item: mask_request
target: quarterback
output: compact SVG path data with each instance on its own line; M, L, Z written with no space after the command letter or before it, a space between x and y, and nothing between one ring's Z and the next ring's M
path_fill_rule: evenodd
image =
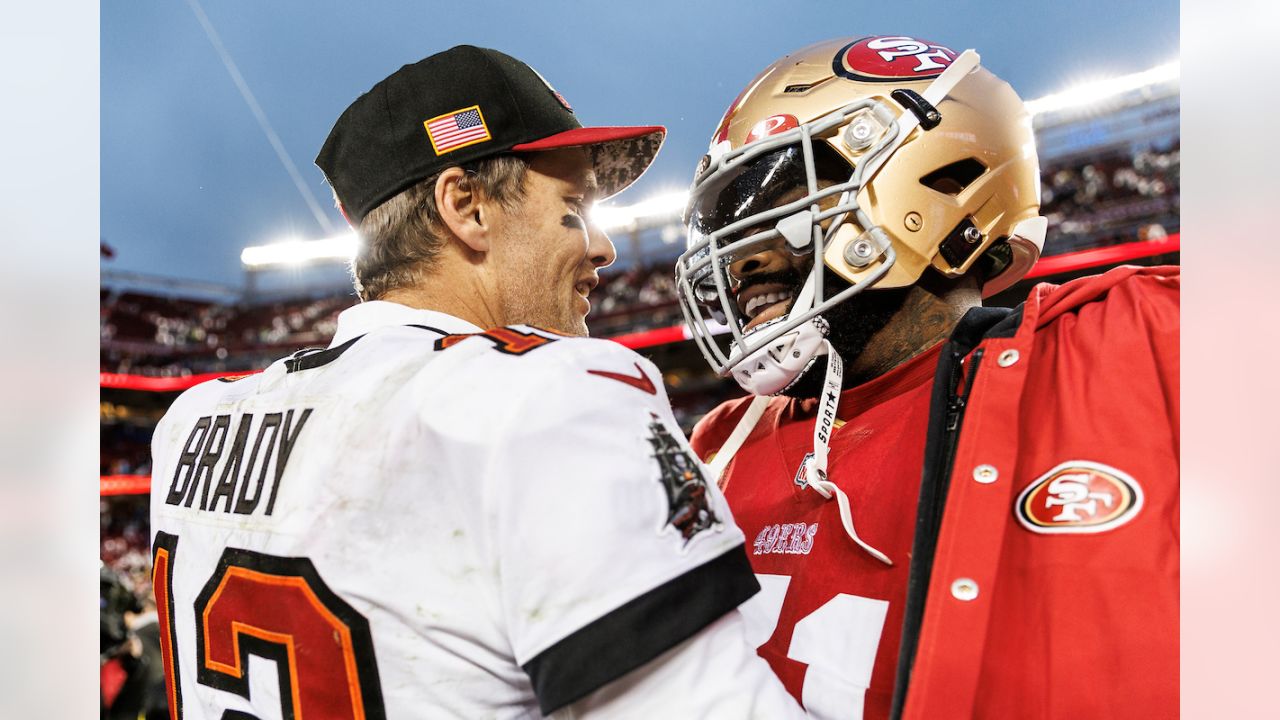
M356 100L338 119L316 161L363 242L352 269L361 303L342 313L330 347L298 352L247 378L199 385L179 397L155 431L152 506L154 577L170 706L177 718L257 718L796 717L802 711L749 645L738 605L758 591L739 528L678 430L656 367L618 344L582 337L598 269L614 261L614 247L585 213L594 200L620 192L649 166L665 135L662 127L582 128L566 99L526 64L496 51L461 45L399 69Z
M1038 260L1048 223L1039 214L1039 172L1030 116L1015 91L981 65L977 54L906 36L872 36L820 43L788 55L760 73L728 108L695 175L687 216L690 243L675 268L685 319L712 368L739 383L751 396L720 405L697 425L691 443L713 470L748 541L749 557L764 590L744 607L751 642L810 715L819 718L987 718L1176 717L1178 708L1178 269L1124 267L1057 286L1042 284L1015 310L982 307L982 299L1009 287Z

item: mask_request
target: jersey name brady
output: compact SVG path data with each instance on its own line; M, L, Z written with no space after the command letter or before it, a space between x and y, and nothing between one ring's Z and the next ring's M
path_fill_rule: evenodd
M269 718L532 717L549 714L636 668L726 615L758 589L723 495L706 478L676 424L656 367L623 346L600 340L567 338L524 326L486 330L444 314L373 300L343 311L330 348L294 354L243 380L199 384L175 400L153 436L152 514L154 583L171 707L187 720L245 717Z
M227 442L233 415L202 416L194 423L185 443L165 499L166 504L191 508L198 494L197 509L225 513L250 514L259 509L270 470L271 485L263 511L265 515L272 515L281 480L293 448L314 408L261 414L245 413L241 415L229 448Z

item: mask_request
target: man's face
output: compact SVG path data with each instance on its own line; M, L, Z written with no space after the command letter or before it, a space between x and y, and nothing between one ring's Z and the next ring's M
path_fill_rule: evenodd
M780 237L732 262L728 273L731 287L735 288L733 298L742 317L747 318L742 330L748 331L788 313L813 266L814 258L812 252L796 255L788 249L784 240ZM777 208L802 198L808 193L805 187L795 187L777 197L768 207ZM828 197L820 203L824 209L835 203L835 197ZM762 228L746 230L744 235L748 237ZM832 182L819 180L819 188L829 186Z
M686 216L694 239L712 235L728 226L752 222L772 210L803 200L807 194L807 177L815 176L819 190L848 180L852 170L847 162L824 145L818 145L811 156L798 144L774 149L720 175L718 180L701 188ZM812 253L794 254L780 236L761 243L758 239L775 228L775 218L716 241L721 250L728 253L727 281L734 312L725 307L724 314L738 322L740 328L750 332L786 314L813 266ZM714 294L711 277L704 275L697 279L700 296L705 300ZM838 195L828 195L817 202L824 211L836 206ZM716 316L721 308L712 308Z
M616 257L616 250L605 233L587 221L587 212L596 198L596 179L587 153L582 147L532 153L524 184L525 197L521 205L510 211L499 211L498 234L491 248L497 267L498 299L505 322L527 324L574 335L588 335L585 318L591 307L586 295L598 284L598 269L610 265Z
M747 255L739 258L729 266L729 284L737 289L732 297L746 320L743 329L749 331L790 311L796 296L811 273L814 261L812 252L796 255L791 252L781 237ZM860 356L902 308L908 293L907 289L872 289L836 305L824 314L830 326L829 338L847 362ZM795 397L815 397L821 389L822 375L815 366L785 393ZM829 297L850 287L846 281L824 266L824 294ZM778 196L769 206L779 207L803 198L808 193L804 187L797 187ZM819 203L826 210L838 201L832 196ZM819 178L818 187L827 187L835 182Z

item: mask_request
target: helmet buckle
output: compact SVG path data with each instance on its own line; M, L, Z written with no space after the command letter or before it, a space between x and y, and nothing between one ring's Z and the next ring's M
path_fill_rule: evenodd
M892 91L891 97L917 117L921 128L926 131L933 129L940 124L942 117L936 107L920 94L910 89L902 88Z

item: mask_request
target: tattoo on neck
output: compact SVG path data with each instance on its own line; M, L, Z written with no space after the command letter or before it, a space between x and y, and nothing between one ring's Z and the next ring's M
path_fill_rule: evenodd
M907 299L895 322L891 322L874 337L863 352L850 361L846 369L845 386L852 387L884 374L924 352L946 338L967 308L955 306L929 292L913 292Z

